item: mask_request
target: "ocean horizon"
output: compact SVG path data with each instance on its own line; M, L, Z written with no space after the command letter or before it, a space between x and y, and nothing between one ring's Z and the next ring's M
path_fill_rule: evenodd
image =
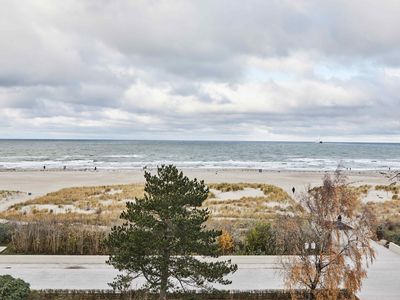
M335 170L338 166L355 170L395 170L400 169L400 143L340 142L319 142L237 141L139 140L75 139L0 139L0 170L33 170L42 169L44 165L48 169L67 169L78 170L95 168L104 170L133 169L140 169L146 167L155 167L162 164L174 164L181 168L208 168L284 170Z

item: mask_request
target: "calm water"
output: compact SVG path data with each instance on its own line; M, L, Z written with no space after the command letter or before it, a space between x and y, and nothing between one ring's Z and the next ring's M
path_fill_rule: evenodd
M350 167L355 170L383 170L389 167L393 169L400 169L400 144L344 143L326 143L252 142L176 141L117 141L69 140L0 140L0 169L41 169L45 164L48 169L61 168L65 165L69 169L83 169L96 167L100 169L134 169L146 166L154 166L164 163L173 163L182 168L251 168L301 170L329 170L334 169L340 164L344 167Z

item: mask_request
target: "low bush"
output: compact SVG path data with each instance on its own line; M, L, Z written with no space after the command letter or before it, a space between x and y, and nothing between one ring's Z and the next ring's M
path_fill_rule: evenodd
M28 299L28 297L30 293L30 285L21 279L16 279L9 275L4 275L0 276L0 299L5 300L23 300Z
M11 225L7 224L0 224L0 245L6 245L11 241L12 227Z
M382 224L381 224L377 227L376 234L378 239L384 239L390 242L392 242L398 245L400 245L400 222L386 222Z
M248 231L245 238L245 243L246 253L253 255L273 255L277 254L276 239L275 234L270 223L259 223Z

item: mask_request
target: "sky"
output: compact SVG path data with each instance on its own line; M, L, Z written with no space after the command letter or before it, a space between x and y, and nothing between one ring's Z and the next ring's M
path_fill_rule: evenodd
M150 139L203 140L333 141L400 142L400 0L273 1L203 0L199 1L181 0L158 1L152 0L119 1L103 0L23 1L1 0L0 6L0 138Z

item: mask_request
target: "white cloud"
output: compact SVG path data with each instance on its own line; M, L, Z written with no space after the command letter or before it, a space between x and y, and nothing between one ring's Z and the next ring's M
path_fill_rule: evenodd
M307 139L322 136L338 140L384 140L398 141L400 129L398 118L400 87L400 2L393 0L379 2L371 0L342 1L248 1L244 2L218 1L80 1L76 0L59 2L45 1L3 1L0 13L0 137L180 138L225 139Z

